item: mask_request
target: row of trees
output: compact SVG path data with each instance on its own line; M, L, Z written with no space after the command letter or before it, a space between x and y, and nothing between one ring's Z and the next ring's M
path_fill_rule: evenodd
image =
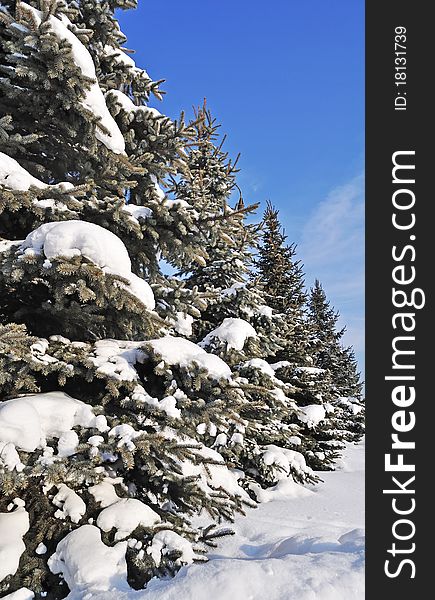
M125 541L126 576L131 587L143 588L151 577L175 572L183 564L203 558L205 548L226 531L192 525L191 516L206 513L213 526L258 501L261 489L290 476L301 483L319 480L314 470L331 469L345 442L358 440L364 430L361 385L353 350L342 345L343 332L319 282L307 293L295 246L287 244L277 210L268 204L261 224L252 222L256 206L246 206L236 182L237 164L225 153L216 122L204 105L190 122L172 120L147 105L152 95L161 100L160 81L153 81L122 48L125 40L113 11L134 7L132 0L31 0L27 3L3 0L0 10L0 265L0 541L2 523L19 517L21 526L5 551L15 558L0 569L0 593L9 593L26 586L39 598L62 599L80 578L73 578L72 542L91 531L98 541L94 553Z

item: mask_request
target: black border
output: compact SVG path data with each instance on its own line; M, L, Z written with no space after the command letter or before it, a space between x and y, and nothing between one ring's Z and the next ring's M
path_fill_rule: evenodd
M370 600L431 598L434 594L434 587L431 583L432 541L435 531L434 519L435 503L431 490L433 477L431 467L435 455L431 443L435 440L434 403L435 344L431 341L435 334L431 289L435 275L433 242L435 238L435 195L431 189L435 139L434 115L435 97L429 90L434 87L434 22L430 17L431 3L385 0L366 0L366 391L367 413L366 464L366 521L367 537L366 598ZM397 233L392 226L392 154L399 150L415 150L416 234L416 281L414 285L425 289L426 307L416 311L415 352L416 401L413 406L416 414L416 426L407 439L416 441L416 450L408 452L407 459L415 461L416 512L411 517L416 525L415 552L408 556L415 562L416 574L414 579L410 578L411 568L404 568L397 578L388 578L383 570L393 538L391 527L397 516L392 512L391 497L382 493L392 476L384 471L384 454L391 452L392 414L396 409L391 400L392 384L384 379L391 371L392 339L395 335L392 326L392 269L395 263L392 258L392 245L403 243L409 232ZM395 110L395 29L399 25L407 28L407 111ZM427 551L422 546L428 541Z

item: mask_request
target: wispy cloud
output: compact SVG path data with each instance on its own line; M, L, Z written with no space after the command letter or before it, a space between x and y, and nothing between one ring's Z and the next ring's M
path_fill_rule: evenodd
M346 343L354 346L362 368L364 341L364 178L362 173L344 185L334 188L325 199L321 201L309 216L302 230L298 253L304 263L308 285L317 278L321 281L331 302L341 313L341 322L347 326Z

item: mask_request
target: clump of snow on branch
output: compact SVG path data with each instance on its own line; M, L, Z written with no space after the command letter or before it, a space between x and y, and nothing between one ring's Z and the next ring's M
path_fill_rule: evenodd
M127 542L119 542L113 547L106 546L101 539L101 531L93 525L84 525L65 536L58 544L55 553L48 559L48 565L53 574L61 574L65 580L72 593L73 597L83 598L90 589L97 591L126 591L130 589L127 583L127 566L125 558L125 554L127 547Z
M227 349L242 350L248 338L255 338L257 334L254 328L245 320L238 318L225 318L219 327L210 332L200 343L201 347L207 347L212 344L216 340L227 344Z
M86 428L96 428L102 431L108 430L106 420L103 416L95 416L90 406L61 392L50 392L30 395L5 401L0 404L0 442L12 444L22 451L32 452L39 448L44 448L49 440L53 438L60 438L67 432L71 431L73 427L78 426Z
M125 151L125 143L124 138L115 121L111 115L106 105L104 96L97 82L95 67L91 55L87 49L68 27L72 25L68 18L64 14L60 19L52 15L48 16L48 22L51 28L58 38L67 42L71 45L73 61L81 71L83 75L91 80L90 88L85 91L84 98L81 102L84 107L89 110L98 118L101 125L107 132L101 131L97 125L95 134L98 140L102 142L105 146L117 154L123 154ZM25 3L21 3L21 7L31 12L37 25L41 25L43 18L43 13L36 9Z
M3 186L8 189L18 191L28 191L32 186L41 189L56 189L65 192L74 188L74 185L68 182L64 182L54 185L46 184L33 176L14 159L5 154L0 151L0 186ZM42 202L49 202L44 200Z
M107 274L117 275L128 280L128 285L123 287L135 296L150 310L155 309L155 301L153 293L148 283L131 272L131 262L126 248L122 241L113 233L95 224L82 221L70 220L71 221L45 223L29 234L24 241L21 247L25 254L43 254L48 260L62 257L71 259L76 256L83 256L97 265Z
M174 551L177 551L181 553L175 562L179 565L187 565L192 563L196 556L192 545L189 541L173 531L169 530L163 530L154 535L151 546L148 547L146 551L153 559L157 567L159 566L164 555Z
M300 420L308 425L308 427L313 428L317 426L320 422L324 420L326 416L326 412L324 406L319 404L320 405L310 405L302 407L299 407L299 416Z
M107 533L116 528L115 541L121 540L127 537L139 526L147 528L151 528L161 520L158 514L138 499L130 498L121 499L105 508L99 515L97 521L98 527Z
M19 505L13 512L5 513L0 513L0 582L9 575L14 575L18 568L21 555L25 550L25 545L23 541L23 537L29 529L29 516L24 507Z
M196 363L200 367L206 369L211 377L218 379L222 378L229 379L231 376L231 370L227 364L217 356L208 353L196 344L188 340L171 336L167 336L159 339L146 342L145 346L151 346L156 353L161 356L162 360L169 365L178 365L182 367L189 367L192 363Z

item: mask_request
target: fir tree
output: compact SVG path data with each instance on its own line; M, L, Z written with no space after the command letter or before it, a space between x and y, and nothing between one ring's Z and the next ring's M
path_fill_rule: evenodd
M276 304L260 280L250 278L259 227L246 221L253 207L245 207L241 195L233 203L237 169L218 142L217 125L204 106L192 123L174 121L148 105L152 98L162 99L161 85L135 64L113 12L136 6L134 0L32 0L28 3L4 0L0 9L0 313L0 523L17 522L8 552L14 558L1 566L0 592L3 596L26 585L38 598L65 598L74 540L127 562L123 576L133 588L142 589L152 577L172 575L184 564L204 559L205 548L226 531L213 528L259 498L259 485L269 486L288 476L301 482L317 480L301 451L321 463L323 448L342 444L343 431L360 434L350 411L360 405L353 353L341 348L334 321L325 339L313 304L310 344L315 367L274 360L287 348L303 305L302 272L276 225L272 244L283 261ZM209 514L210 526L193 525L192 516ZM161 266L163 259L183 277L167 277ZM319 296L316 306L331 315ZM354 393L356 402L338 393ZM242 468L245 477L239 481L235 473ZM315 404L323 406L324 413L311 409ZM296 294L287 299L288 285Z
M276 356L276 360L287 360L299 366L307 364L307 343L305 310L307 298L304 286L304 275L302 266L299 260L296 260L296 244L286 245L287 237L284 232L279 221L279 211L268 201L263 218L261 237L261 243L258 249L258 257L255 262L256 269L263 288L265 291L267 304L272 307L275 312L281 315L285 328L281 334L284 341L284 347Z
M204 259L202 232L194 208L168 198L160 186L167 175L187 169L184 147L191 133L181 120L177 124L146 105L150 92L159 95L158 89L119 46L124 42L112 10L127 3L85 2L72 5L45 2L1 6L1 100L0 211L1 233L0 319L1 331L0 475L3 495L0 504L2 518L19 519L24 546L0 584L2 594L26 585L39 597L62 598L68 593L62 579L61 542L67 534L96 536L109 546L132 537L141 543L126 550L129 583L140 589L153 575L173 573L187 561L200 560L214 532L190 527L190 516L205 509L214 522L229 518L251 500L225 466L222 456L194 439L197 425L208 420L216 428L234 427L243 393L232 380L228 365L187 340L175 355L169 351L178 341L167 334L169 328L155 310L160 287L151 287L160 274L159 257L180 266ZM128 525L122 525L123 515L130 512L139 518ZM43 543L47 553L35 552Z
M286 394L292 387L275 377L272 367L263 359L274 358L283 347L284 315L276 313L267 303L268 296L258 278L250 278L258 241L259 225L246 222L246 216L254 207L245 207L241 194L233 209L229 205L232 191L241 192L237 185L235 165L223 150L224 138L219 141L217 125L210 112L204 108L196 114L203 117L196 127L196 145L190 148L187 160L189 179L183 178L174 188L177 197L190 203L202 218L209 218L211 211L221 211L223 218L214 220L205 247L208 257L204 265L192 263L183 274L186 278L186 285L210 295L208 305L194 325L193 332L200 346L224 359L231 366L243 393L243 401L239 409L241 422L235 424L234 433L226 432L216 438L209 436L208 429L204 429L201 440L219 449L232 466L242 469L246 472L244 484L255 497L255 484L274 485L280 477L291 474L300 481L315 480L314 474L305 465L302 456L293 449L299 428L296 422L290 422L290 416L298 411L295 404ZM287 472L276 465L288 464ZM300 463L294 458L296 454L302 459Z
M309 321L311 340L311 354L314 366L329 374L330 383L326 400L328 404L329 412L327 423L329 430L327 444L339 448L343 441L357 441L363 433L363 423L364 413L361 401L361 382L352 348L343 348L341 341L346 328L338 328L339 314L331 306L319 281L316 280L309 299Z

